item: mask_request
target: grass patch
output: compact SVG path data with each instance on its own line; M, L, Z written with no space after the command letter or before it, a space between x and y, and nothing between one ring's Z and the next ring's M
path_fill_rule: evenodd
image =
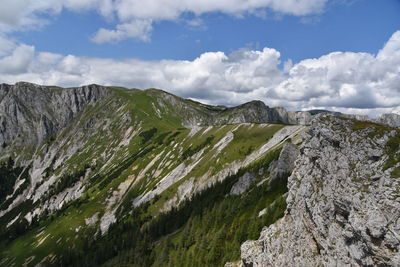
M388 158L384 166L383 170L386 170L393 167L400 162L400 152L399 154L400 148L400 132L398 132L395 136L391 137L386 144L386 152L388 156ZM396 178L400 177L400 173L399 166L392 171L391 177Z

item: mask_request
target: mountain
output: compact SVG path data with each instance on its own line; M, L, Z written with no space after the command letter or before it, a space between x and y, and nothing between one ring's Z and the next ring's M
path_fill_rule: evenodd
M74 88L50 87L21 82L14 85L0 84L0 266L48 266L52 265L73 266L188 266L219 266L239 260L246 266L292 264L296 262L269 261L270 254L292 256L274 248L288 248L306 263L324 264L337 255L350 255L337 263L356 262L357 253L342 246L332 247L326 245L343 232L342 228L328 228L336 222L335 204L353 208L357 224L345 221L344 226L356 228L362 238L369 233L375 238L375 229L353 227L377 223L360 215L381 208L387 208L386 217L396 211L396 202L387 195L390 188L396 195L399 167L398 138L398 114L383 115L377 122L360 121L346 115L288 111L281 107L271 108L260 101L254 101L235 107L212 106L181 98L157 89L140 90L92 85ZM312 238L304 232L304 211L317 215L313 235L321 247L321 257L301 249L304 244L310 244ZM373 250L359 262L369 264L364 258L387 257L387 264L395 263L398 244L392 240L381 242L382 246L392 245L392 253ZM381 227L397 237L398 229L382 223ZM378 189L362 191L358 200L351 198L365 187ZM276 237L279 231L287 233L284 240ZM351 221L354 215L341 211ZM351 241L349 247L356 247L358 243ZM268 244L268 249L260 248L260 244ZM377 240L363 239L366 244Z
M301 148L293 173L288 179L288 195L285 216L272 226L263 230L257 241L248 241L242 245L241 250L244 266L398 266L400 262L400 226L400 193L400 131L377 124L337 118L330 116L321 116L313 122Z
M131 249L126 232L117 228L123 225L131 231L144 231L143 237L159 240L161 236L172 233L167 226L160 222L163 235L153 237L153 231L142 229L146 225L156 224L161 213L174 214L178 206L182 207L196 196L200 198L208 194L215 194L220 200L209 204L208 210L226 200L220 194L212 193L216 186L227 188L241 179L234 192L244 192L257 181L261 182L267 169L259 166L263 162L275 159L288 138L298 140L298 134L304 130L304 126L295 125L273 124L268 122L288 123L306 118L307 114L287 112L282 109L272 109L257 101L231 108L211 106L180 98L160 90L138 90L92 85L76 88L47 87L26 83L18 83L14 85L1 85L0 124L1 193L0 216L2 265L41 264L60 263L65 265L85 261L82 255L75 255L84 247L89 247L96 255L88 255L87 266L95 258L99 265L119 254L114 250L92 247L106 243L102 238L114 237L113 245L123 251ZM141 218L134 228L130 223L138 212ZM182 225L195 216L186 214L178 224ZM240 194L232 194L230 202L240 202ZM255 226L254 233L259 232L264 215ZM237 239L236 244L236 255L243 239ZM253 215L245 219L257 218L258 210L254 208ZM279 193L273 197L280 199L283 193ZM241 234L247 238L246 231ZM250 212L243 208L242 212Z

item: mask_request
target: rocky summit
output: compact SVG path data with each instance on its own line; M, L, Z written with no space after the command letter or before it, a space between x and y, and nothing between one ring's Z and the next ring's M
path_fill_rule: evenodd
M0 266L303 266L399 266L400 215L400 115L386 114L376 120L326 111L292 112L280 107L269 107L260 101L254 101L235 107L213 106L178 97L158 89L143 90L91 85L74 88L64 88L20 82L14 85L0 84Z
M244 266L398 266L400 262L399 246L400 242L400 161L400 131L376 124L344 119L328 116L319 116L313 120L308 133L304 135L304 142L300 148L300 154L296 161L294 171L288 179L288 187L287 208L284 217L268 228L264 228L258 240L245 242L240 248Z

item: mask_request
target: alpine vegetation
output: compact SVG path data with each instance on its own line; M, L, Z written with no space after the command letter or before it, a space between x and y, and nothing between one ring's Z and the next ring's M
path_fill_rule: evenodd
M279 107L269 107L260 101L253 101L234 107L214 106L179 97L158 89L141 90L95 85L67 88L20 82L13 85L1 84L0 92L0 266L268 266L397 266L400 262L400 205L400 115L386 114L374 120L368 118L324 111L295 112Z

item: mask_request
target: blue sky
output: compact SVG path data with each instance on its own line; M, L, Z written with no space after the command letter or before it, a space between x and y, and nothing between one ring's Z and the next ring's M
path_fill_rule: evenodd
M292 110L320 108L359 114L377 115L389 112L400 112L400 0L230 0L75 0L0 0L0 82L11 83L25 81L48 85L77 86L93 83L124 86L130 88L160 88L181 96L213 104L235 105L258 98L271 106L283 106Z
M95 57L120 58L130 57L147 60L174 59L193 60L202 53L210 51L221 51L228 53L246 47L253 49L259 49L265 47L272 47L281 52L283 59L291 59L295 62L308 58L314 58L335 51L347 51L377 53L382 46L396 30L400 29L400 1L396 0L360 0L356 1L336 1L328 3L323 13L300 16L283 14L267 13L266 18L259 17L247 14L242 18L219 12L206 13L200 16L202 23L198 26L191 26L185 21L196 17L191 13L185 13L178 21L161 21L156 23L151 34L151 40L147 42L139 41L133 38L110 44L97 44L89 41L98 28L105 27L113 28L119 23L115 19L108 21L96 12L92 10L88 11L76 12L65 10L56 16L50 17L50 24L38 30L18 32L14 34L20 41L34 45L38 50L56 53Z

